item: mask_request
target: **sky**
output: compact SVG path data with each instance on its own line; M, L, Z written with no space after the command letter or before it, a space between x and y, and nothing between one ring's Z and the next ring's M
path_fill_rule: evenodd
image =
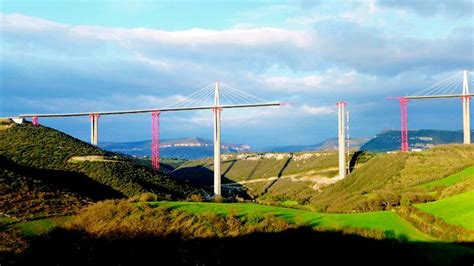
M215 81L219 81L239 90L267 100L292 103L283 107L240 110L224 110L222 114L222 138L225 142L250 144L254 148L302 144L314 144L337 135L336 101L347 101L350 114L350 134L354 137L372 137L384 130L399 128L400 123L398 102L385 100L390 96L411 95L464 69L474 70L474 1L389 0L291 1L170 1L14 0L0 0L0 117L28 113L84 112L163 107L172 104ZM459 99L411 102L409 106L409 127L414 130L424 128L458 130L462 127L461 104ZM197 136L212 139L212 111L196 111L180 113L166 113L161 115L161 137L166 139ZM151 118L150 114L100 117L99 141L134 141L150 139ZM88 117L81 118L40 119L40 123L66 132L89 142L90 128Z

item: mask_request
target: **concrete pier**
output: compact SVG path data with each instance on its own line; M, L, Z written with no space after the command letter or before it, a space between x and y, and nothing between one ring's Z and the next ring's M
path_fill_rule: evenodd
M346 155L345 151L346 143L346 127L345 122L346 102L339 102L337 103L338 111L338 140L339 162L339 174L338 178L342 179L345 178L346 174L346 160L345 155Z
M89 117L90 117L91 125L91 144L95 145L96 147L98 144L98 120L100 116L99 114L90 114Z
M215 196L221 196L221 118L220 97L220 93L219 82L215 82L215 89L214 106L213 110L214 114L214 192Z

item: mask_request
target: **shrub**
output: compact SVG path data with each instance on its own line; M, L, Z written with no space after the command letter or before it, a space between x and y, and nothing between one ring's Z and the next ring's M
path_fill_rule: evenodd
M157 201L158 197L156 194L149 192L145 193L143 193L139 195L139 202L146 202Z
M474 238L474 231L469 230L457 225L448 224L441 219L436 217L431 214L422 211L414 207L410 206L403 206L397 209L397 214L401 216L419 230L425 233L445 241L472 241Z
M203 196L200 194L192 194L188 199L189 201L196 202L203 202L204 200Z
M72 229L83 231L97 237L103 237L113 239L135 237L146 237L150 236L157 237L175 234L183 238L233 237L256 232L277 232L285 230L291 227L287 222L272 215L259 216L258 218L254 217L250 219L240 219L234 214L230 214L226 216L220 216L214 213L200 214L193 214L178 210L174 210L164 207L154 207L149 204L145 203L138 205L126 200L109 200L94 204L83 209L78 215L73 218L68 226Z
M219 195L215 195L213 199L213 201L217 203L221 203L224 202L224 198L223 197Z

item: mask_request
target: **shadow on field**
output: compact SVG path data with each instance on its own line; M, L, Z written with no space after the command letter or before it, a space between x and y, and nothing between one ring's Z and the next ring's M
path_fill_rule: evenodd
M270 184L266 186L264 190L259 196L261 196L268 193L268 191L281 177L284 171L287 167L291 161L293 157L292 153L290 156L284 164L280 170L277 176L277 179L273 180Z
M357 161L362 154L364 154L365 151L361 150L357 151L356 151L351 158L349 164L349 172L351 173L354 169L357 162Z
M43 237L30 239L30 247L22 254L1 254L1 265L18 265L22 264L33 265L240 265L326 265L330 264L359 265L471 265L474 260L474 248L473 243L461 245L442 243L412 243L395 240L373 240L354 235L348 235L332 232L317 232L305 228L300 229L292 229L277 233L259 233L233 238L183 239L175 234L165 237L130 239L125 238L113 240L89 237L81 232L58 229Z
M192 167L180 168L170 174L176 180L196 186L212 191L213 181L214 183L214 172L211 170L203 166L196 166ZM247 191L245 187L241 185L236 183L232 180L226 177L226 173L230 170L228 168L221 176L222 188L222 195L225 197L239 196L245 199L251 199L250 195L245 191Z

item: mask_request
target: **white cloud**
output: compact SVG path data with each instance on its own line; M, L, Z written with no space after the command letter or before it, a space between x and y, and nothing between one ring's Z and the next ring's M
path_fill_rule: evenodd
M12 32L35 33L43 33L59 31L65 30L69 27L67 25L35 17L27 16L20 14L6 14L0 13L0 27L1 31Z
M317 116L320 115L324 115L336 113L336 108L333 106L315 106L303 105L302 108L301 108L304 113Z
M256 81L262 84L262 87L268 90L286 92L333 92L336 90L339 92L359 90L358 91L369 89L363 86L374 82L375 76L359 73L354 70L345 71L337 69L330 69L325 72L317 74L311 74L302 76L274 75L263 75L255 77Z
M170 63L163 60L155 59L148 57L140 53L136 53L135 58L136 56L137 61L150 65L157 68L161 70L171 70L174 66L174 65Z
M303 32L294 31L269 27L245 29L212 30L196 28L178 31L169 31L144 28L112 28L97 26L75 26L58 23L34 17L31 17L18 14L0 14L0 18L2 22L2 31L23 33L34 32L56 32L67 35L71 38L88 39L117 42L121 43L125 46L131 45L134 41L149 42L158 44L179 45L215 45L219 44L224 45L251 46L263 46L271 44L282 43L290 44L301 48L308 47L311 41L308 35Z

